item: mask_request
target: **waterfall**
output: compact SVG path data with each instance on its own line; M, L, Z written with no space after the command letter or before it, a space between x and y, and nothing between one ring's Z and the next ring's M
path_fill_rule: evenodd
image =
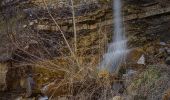
M109 43L108 49L106 54L105 55L104 53L103 60L100 65L100 70L106 70L111 73L111 72L115 72L123 61L126 55L127 50L125 34L123 31L123 24L122 15L121 11L122 13L121 4L121 0L113 0L113 12L114 18L113 16L114 20L113 19L114 23L114 31L112 39L112 43L110 45Z

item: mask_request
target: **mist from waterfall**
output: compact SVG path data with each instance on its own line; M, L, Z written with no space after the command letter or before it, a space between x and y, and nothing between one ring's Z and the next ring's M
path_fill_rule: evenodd
M112 18L114 18L113 23L114 21L114 31L112 39L112 43L110 44L109 44L107 53L105 54L104 55L103 60L100 65L100 70L106 70L110 72L111 74L111 72L115 72L122 62L123 62L126 55L127 50L125 34L123 30L123 24L122 15L122 11L121 6L122 8L121 1L122 0L113 0L113 13L114 17Z

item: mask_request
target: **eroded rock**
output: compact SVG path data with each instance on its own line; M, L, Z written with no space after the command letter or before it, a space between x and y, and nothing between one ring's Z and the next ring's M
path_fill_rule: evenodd
M137 64L145 65L145 59L144 55L142 55L137 62Z

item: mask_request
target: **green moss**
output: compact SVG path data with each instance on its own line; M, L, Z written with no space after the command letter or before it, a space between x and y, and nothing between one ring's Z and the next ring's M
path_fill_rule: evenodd
M149 66L149 68L145 70L145 71L141 73L137 79L132 82L131 86L137 89L138 88L145 85L146 87L150 88L154 86L155 81L159 79L161 75L159 70L158 70L153 66Z

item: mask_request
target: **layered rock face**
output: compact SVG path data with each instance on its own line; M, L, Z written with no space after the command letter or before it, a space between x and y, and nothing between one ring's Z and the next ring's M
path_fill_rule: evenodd
M134 6L133 1L130 1L132 2L127 4L133 4L130 6L133 6L132 11L134 10L137 9L136 14L132 14L133 16L131 17L137 20L135 20L127 22L127 31L131 36L131 34L139 40L144 43L144 41L149 40L147 41L158 40L165 41L169 40L165 37L169 37L168 31L169 27L167 27L169 24L169 1L165 1L161 2L154 0L156 1L151 1L147 3L136 3L136 8ZM129 9L129 13L131 13L130 11ZM135 43L139 43L141 42L137 42ZM133 38L132 40L129 41L133 41ZM128 13L128 10L127 11Z

